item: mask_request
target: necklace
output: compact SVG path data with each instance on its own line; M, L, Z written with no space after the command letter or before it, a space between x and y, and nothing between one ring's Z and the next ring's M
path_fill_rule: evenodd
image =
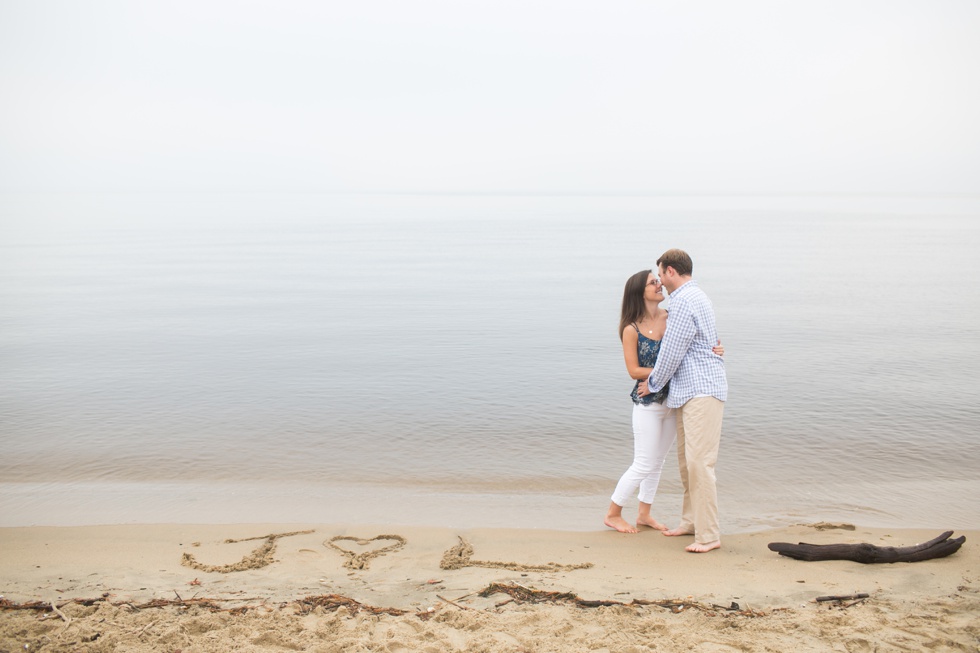
M660 311L657 312L650 316L650 326L657 327L657 315L659 315ZM653 335L653 329L647 329L647 334Z
M647 330L648 334L653 334L654 330L655 329L651 328ZM654 322L655 324L656 318L655 316L651 316L651 318Z

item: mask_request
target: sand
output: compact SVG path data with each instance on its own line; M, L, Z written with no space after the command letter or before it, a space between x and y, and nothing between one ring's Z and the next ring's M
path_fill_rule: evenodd
M150 525L0 528L0 652L7 651L522 651L980 651L980 559L977 554L978 531L957 531L968 539L960 551L946 558L912 563L867 565L846 561L801 562L768 551L768 542L857 543L902 547L931 539L939 532L830 525L800 525L777 530L725 536L722 550L693 555L682 550L691 538L667 538L647 528L635 536L608 531L572 532L537 530L419 528L363 525ZM865 600L815 602L818 596L868 593ZM32 602L44 602L44 609L22 609Z

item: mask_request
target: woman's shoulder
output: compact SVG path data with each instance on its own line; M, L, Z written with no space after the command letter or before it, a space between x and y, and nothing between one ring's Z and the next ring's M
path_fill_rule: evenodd
M624 327L622 334L623 341L629 338L632 340L636 340L639 333L639 330L635 323L631 323Z

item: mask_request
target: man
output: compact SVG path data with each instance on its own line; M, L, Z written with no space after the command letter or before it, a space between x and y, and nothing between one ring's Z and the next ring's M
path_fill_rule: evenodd
M667 536L695 535L695 542L685 549L690 552L706 552L721 547L718 517L715 469L719 447L724 403L727 399L727 380L722 358L711 351L718 340L713 309L707 297L692 278L693 264L689 255L680 249L669 249L658 259L657 264L661 282L670 294L669 314L657 361L648 379L647 392L657 392L670 382L666 406L677 409L677 444L679 467L684 490L681 522L676 528L663 532Z

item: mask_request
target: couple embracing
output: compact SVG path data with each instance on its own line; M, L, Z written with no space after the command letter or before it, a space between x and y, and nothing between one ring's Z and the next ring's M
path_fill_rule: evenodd
M633 401L634 461L617 483L604 524L621 532L636 533L636 529L622 518L622 506L638 491L639 509L637 523L661 531L666 536L694 536L695 541L685 549L700 554L721 547L716 491L715 466L719 449L724 403L727 398L727 380L711 302L693 279L693 262L687 253L678 249L670 249L657 260L657 271L645 270L634 275L626 282L619 328L628 372L637 382L632 394ZM684 493L681 523L671 530L650 516L650 508L657 490L664 461L675 438ZM670 313L660 307L665 288L670 295Z

